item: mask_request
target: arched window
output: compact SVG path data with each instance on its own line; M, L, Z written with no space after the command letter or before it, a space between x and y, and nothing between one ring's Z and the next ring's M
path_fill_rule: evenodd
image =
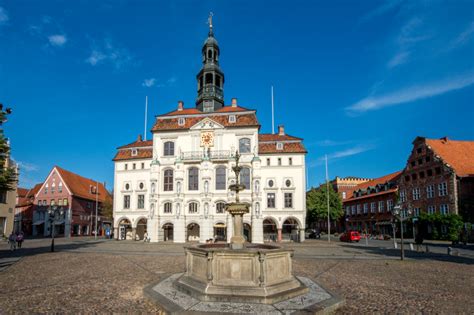
M212 50L208 50L208 58L211 59L212 59Z
M174 154L174 142L169 141L164 143L164 155L167 156L173 156Z
M164 171L164 191L173 191L173 170L169 169Z
M170 202L166 202L164 205L164 213L170 214L171 212L172 214L172 203Z
M245 189L250 189L250 170L248 167L244 167L241 169L240 176L240 184L243 184L245 187Z
M198 190L199 188L199 172L198 168L194 167L193 167L188 170L188 190Z
M198 204L195 202L191 202L190 204L189 202L188 209L189 207L189 212L190 214L194 214L198 213Z
M219 214L223 214L225 210L225 203L223 202L220 202L216 203L216 213Z
M250 139L248 138L241 138L239 141L239 152L242 153L250 153Z
M222 166L221 166L217 168L216 169L216 190L225 190L226 188L226 168Z
M215 85L219 87L221 87L221 77L218 75L217 74L215 78L216 80Z
M211 73L207 73L205 76L205 83L208 84L212 84L213 82L213 74Z

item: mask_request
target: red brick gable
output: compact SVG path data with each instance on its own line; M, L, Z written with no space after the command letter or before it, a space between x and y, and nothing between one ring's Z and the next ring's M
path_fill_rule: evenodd
M91 179L86 178L56 166L55 168L61 177L64 183L69 189L72 195L86 199L91 200L96 200L96 194L91 191L91 187L95 187L97 184L97 182ZM111 197L108 191L107 191L102 183L98 182L98 193L99 191L98 200L99 202L103 202L107 199L110 199Z
M427 145L430 146L433 151L436 155L439 155L444 162L449 164L454 170L458 176L474 176L474 141L463 141L451 140L447 138L440 139L425 139Z

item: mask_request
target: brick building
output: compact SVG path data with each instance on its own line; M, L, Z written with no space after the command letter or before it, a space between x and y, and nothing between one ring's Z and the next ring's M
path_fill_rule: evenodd
M391 212L396 202L398 189L397 184L402 172L398 171L385 176L362 183L356 186L353 190L350 197L343 200L343 208L345 212L346 228L350 230L367 231L372 234L392 234L391 220L392 216Z
M342 177L335 176L337 177L329 182L330 184L337 193L341 196L342 200L349 198L351 196L354 189L357 185L370 181L372 179L366 178L362 178L354 177L350 176L341 178Z
M17 197L15 209L15 223L14 232L23 232L26 236L31 236L33 231L33 216L35 196L41 187L42 183L35 185L32 189L18 188L17 191Z
M474 141L463 141L451 140L446 137L439 139L429 139L418 136L413 142L413 148L408 160L399 184L401 202L405 208L411 207L416 215L422 212L446 214L451 213L460 214L465 221L474 222L474 216L473 200L474 196Z
M46 236L51 235L50 221L48 214L48 210L55 206L64 211L64 215L58 220L54 222L55 226L55 230L58 235L70 236L91 235L95 227L95 219L96 207L99 214L98 219L98 227L99 233L102 233L103 227L107 225L111 226L112 218L105 217L101 215L101 209L104 202L112 197L103 184L94 180L86 178L56 166L51 171L48 176L35 195L33 221L33 236Z

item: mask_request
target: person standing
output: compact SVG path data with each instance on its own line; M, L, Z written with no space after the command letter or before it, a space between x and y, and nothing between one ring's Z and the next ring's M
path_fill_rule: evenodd
M17 248L21 248L22 246L22 244L24 240L24 236L23 232L19 232L17 236L16 235Z
M17 250L16 249L16 236L13 232L9 235L8 242L9 242L11 251Z

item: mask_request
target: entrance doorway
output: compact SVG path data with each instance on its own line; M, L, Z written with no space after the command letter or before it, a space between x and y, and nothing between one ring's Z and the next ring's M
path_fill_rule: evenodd
M223 223L216 223L214 226L214 240L217 241L224 241L224 243L227 239L226 230L226 225Z
M284 221L282 228L282 240L290 241L299 242L299 233L298 224L296 220L292 218L288 218L288 219Z
M119 223L119 234L118 239L121 240L131 240L132 238L132 229L130 221L127 219L122 219Z
M143 218L138 221L136 231L136 240L142 240L144 239L144 235L147 231L147 219Z
M244 223L243 226L243 235L245 238L247 242L251 242L251 225L247 223Z
M277 240L277 226L274 220L268 218L263 221L263 227L264 241L269 241L276 242Z
M167 224L163 225L163 229L164 241L173 241L173 232L174 234L173 224L171 223L165 223Z
M199 225L195 223L192 223L187 226L187 241L199 241L200 239L200 227Z

